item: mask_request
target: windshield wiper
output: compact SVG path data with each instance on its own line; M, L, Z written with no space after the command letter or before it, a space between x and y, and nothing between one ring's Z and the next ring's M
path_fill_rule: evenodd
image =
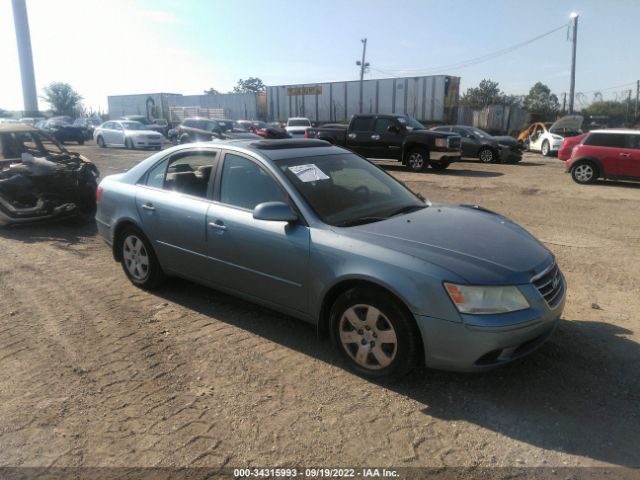
M422 209L427 207L427 205L407 205L396 210L389 214L389 217L391 217L402 214L410 213L414 211Z
M365 217L360 217L353 219L346 220L339 223L335 226L342 227L347 227L354 226L381 221L386 219L389 217L367 216L363 216Z

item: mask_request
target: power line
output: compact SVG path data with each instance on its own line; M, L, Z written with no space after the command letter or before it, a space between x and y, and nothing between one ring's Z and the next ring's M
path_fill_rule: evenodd
M437 67L418 69L409 69L385 70L371 67L372 69L384 74L390 75L396 77L396 73L404 72L406 74L426 74L441 71L459 69L485 62L506 54L532 43L565 28L567 24L566 23L558 27L532 38L517 44L477 57L460 62Z
M606 91L629 86L633 85L637 85L636 84L635 80L634 82L631 82L624 84L614 86L600 89L596 89L588 91L582 91L578 93L585 94Z

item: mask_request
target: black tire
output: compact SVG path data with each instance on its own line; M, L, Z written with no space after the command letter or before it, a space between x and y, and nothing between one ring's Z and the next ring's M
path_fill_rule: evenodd
M128 226L118 236L117 243L118 253L123 270L125 274L134 285L146 290L152 289L160 285L166 277L161 268L150 242L141 230L133 226ZM144 258L147 259L146 269L144 266ZM138 242L142 245L138 248ZM137 276L135 271L140 272Z
M442 161L438 161L432 162L430 163L432 169L441 171L446 169L450 166L450 162L441 160Z
M130 138L126 138L125 141L125 148L132 150L135 150L135 146L133 142Z
M543 141L543 142L541 146L541 154L544 156L550 156L551 154L550 146L548 141L547 140Z
M330 330L334 346L347 364L349 369L362 376L374 379L398 379L413 369L417 364L422 351L420 335L415 321L406 308L382 289L364 286L352 288L339 296L333 304L330 314ZM365 321L361 323L362 329L355 328L348 318L355 314L359 323L369 312L375 317L374 327ZM379 341L383 337L389 340L395 340L395 344ZM383 363L379 362L377 358L383 358ZM377 309L377 313L370 308ZM360 356L360 361L355 359Z
M97 139L97 143L100 148L104 148L106 147L106 143L105 143L103 138L102 136L98 136Z
M84 137L80 137L82 138L78 139L77 143L80 145L84 145L85 141Z
M180 137L179 142L181 144L190 143L190 138L188 134L185 134Z
M572 165L570 172L573 180L577 183L582 184L589 184L594 183L598 179L599 175L599 171L597 166L593 162L589 161L580 161Z
M493 149L486 147L481 149L478 153L478 156L479 160L483 163L492 163L496 161L497 157L496 153Z
M421 172L425 170L428 165L429 161L429 156L427 150L422 148L414 148L408 152L405 161L405 165L408 170L415 172Z

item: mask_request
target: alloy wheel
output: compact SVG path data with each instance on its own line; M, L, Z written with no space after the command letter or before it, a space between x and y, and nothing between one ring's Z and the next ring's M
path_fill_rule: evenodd
M123 249L122 253L125 265L128 271L135 280L144 281L149 274L149 255L141 239L135 235L128 235L123 242Z
M480 152L480 153L479 157L481 161L485 163L489 163L493 161L494 157L494 156L493 152L489 149L485 149Z
M358 304L352 306L345 311L340 319L339 326L339 338L345 352L360 366L370 370L380 370L390 365L393 361L398 350L396 333L391 323L385 315L378 308L365 304Z
M541 149L541 152L543 156L547 156L549 153L549 144L546 142L544 142Z
M574 176L576 180L582 183L586 183L590 182L593 178L595 174L594 170L592 166L588 164L582 164L575 167L574 172Z
M424 159L423 155L417 152L414 152L409 155L408 160L407 160L409 165L412 170L419 170L423 168L424 164Z

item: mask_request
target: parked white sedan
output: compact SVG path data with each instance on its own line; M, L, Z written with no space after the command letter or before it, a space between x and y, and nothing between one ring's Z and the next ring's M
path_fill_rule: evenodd
M102 148L109 146L123 146L129 149L144 148L150 148L160 150L163 144L163 138L162 134L151 130L147 130L142 123L135 121L129 121L122 120L118 121L107 121L95 129L93 136L97 144Z
M304 136L307 129L312 127L312 123L308 118L304 117L293 117L288 119L285 129L287 132L295 138Z

